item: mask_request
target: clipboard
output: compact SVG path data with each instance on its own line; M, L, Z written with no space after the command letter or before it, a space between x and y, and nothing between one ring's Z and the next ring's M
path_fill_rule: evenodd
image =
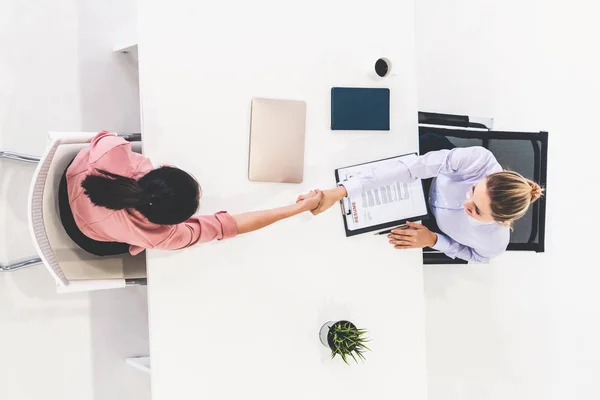
M423 212L418 212L417 215L413 215L400 218L394 218L386 222L382 222L356 229L351 229L348 223L348 216L352 215L353 212L350 200L347 196L340 201L340 205L346 236L349 237L371 232L392 228L404 224L408 221L416 221L428 219L427 208L424 191L420 179L412 183L414 190L418 190L416 201L420 202L419 207ZM401 155L354 165L346 167L339 168L335 170L335 178L337 183L342 183L343 179L340 179L340 170L354 168L388 161L417 154L418 153L414 152Z

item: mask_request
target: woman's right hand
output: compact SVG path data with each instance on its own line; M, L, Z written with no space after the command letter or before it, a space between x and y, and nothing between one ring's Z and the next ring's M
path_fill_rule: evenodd
M347 195L346 189L342 186L332 189L321 192L322 196L318 205L318 206L311 210L313 215L317 215L324 212L342 199ZM307 195L303 195L298 198L298 202L299 201L303 200Z
M320 190L313 190L307 194L299 196L296 203L301 205L302 211L312 211L318 208L323 196L323 192Z

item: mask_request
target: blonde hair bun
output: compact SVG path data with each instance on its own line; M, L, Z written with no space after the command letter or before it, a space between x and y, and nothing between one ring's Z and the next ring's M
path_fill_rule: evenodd
M543 188L535 182L530 180L527 182L530 184L531 188L531 202L533 202L540 198L543 194Z
M490 205L493 219L499 222L512 222L524 216L533 202L540 198L543 194L543 188L533 181L524 177L518 173L513 171L500 171L487 176L486 183L488 194L491 201Z

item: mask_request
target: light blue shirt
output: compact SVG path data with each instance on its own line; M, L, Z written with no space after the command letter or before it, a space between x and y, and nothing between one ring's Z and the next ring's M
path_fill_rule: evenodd
M470 262L483 263L505 251L510 240L510 227L496 222L487 223L481 222L467 215L462 204L468 198L471 187L492 173L499 172L503 170L490 151L482 147L468 147L430 152L407 163L399 161L395 164L376 168L367 173L352 177L340 183L345 187L350 197L366 190L372 190L397 181L410 182L419 179L435 178L432 183L428 199L433 214L442 233L438 233L438 239L433 248L442 252L452 258L460 258Z

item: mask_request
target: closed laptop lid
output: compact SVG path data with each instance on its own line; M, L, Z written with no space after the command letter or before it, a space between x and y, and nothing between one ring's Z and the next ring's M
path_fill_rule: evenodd
M249 167L248 176L251 181L295 183L301 183L303 179L305 139L306 111L306 102L300 101L254 98L252 104L250 134Z

